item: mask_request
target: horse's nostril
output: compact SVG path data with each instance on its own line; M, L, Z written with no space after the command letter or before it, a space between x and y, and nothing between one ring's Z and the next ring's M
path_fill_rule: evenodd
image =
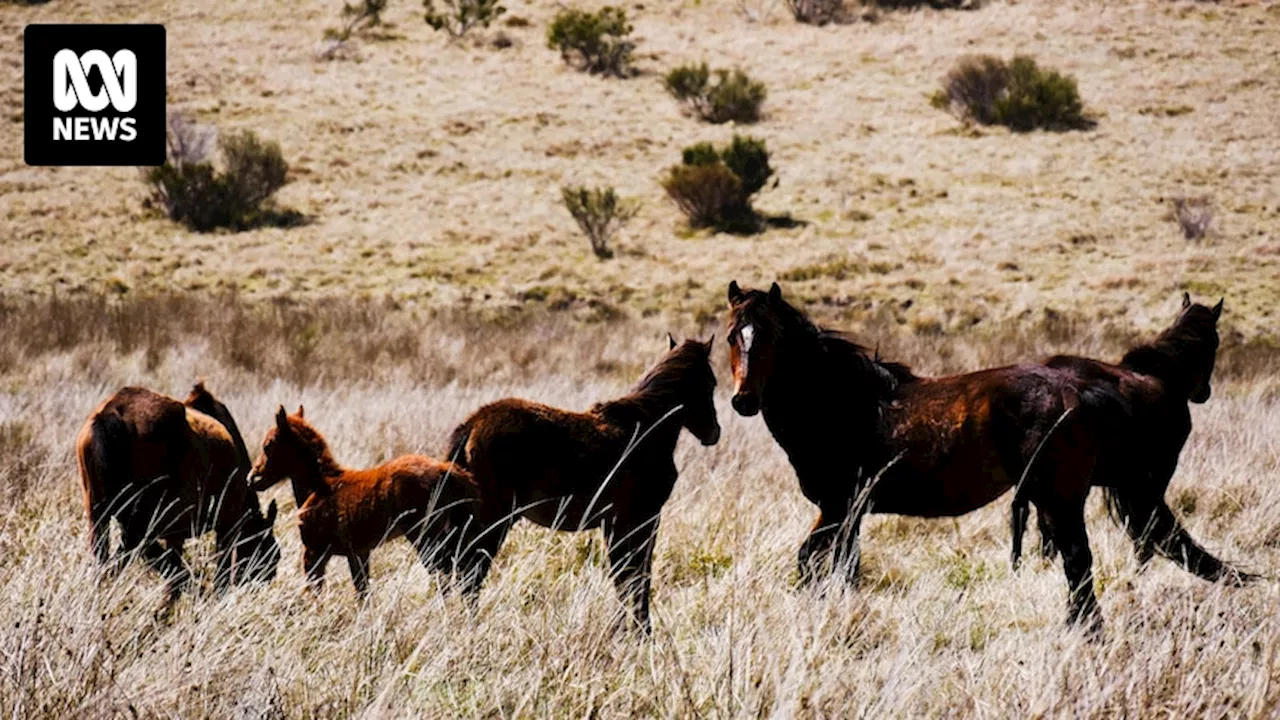
M758 404L753 396L745 394L737 394L731 399L731 404L735 411L744 416L751 416L757 413L759 409Z

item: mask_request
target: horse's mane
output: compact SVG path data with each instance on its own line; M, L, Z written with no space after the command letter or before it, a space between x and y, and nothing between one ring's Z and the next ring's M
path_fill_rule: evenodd
M193 387L184 403L188 407L195 409L208 415L222 424L232 438L236 450L239 463L247 473L250 466L250 460L247 446L235 421L229 410L224 404L217 400L205 386L203 381L198 381Z
M876 379L882 392L887 393L896 390L900 385L912 383L919 379L906 364L879 360L873 351L857 342L845 331L822 327L813 322L800 310L784 301L773 305L768 305L766 296L759 299L778 319L782 335L790 340L810 340L824 354L838 363L855 367L863 373Z
M614 400L598 403L592 406L591 411L625 418L629 420L653 420L657 418L647 417L653 414L655 408L661 408L660 413L670 409L664 406L683 393L690 373L699 365L707 362L705 346L697 341L687 340L650 369L632 388L626 396Z
M1212 310L1201 305L1192 305L1183 312L1173 325L1165 330L1153 341L1130 349L1123 357L1120 365L1136 372L1169 380L1184 380L1197 368L1188 368L1188 362L1206 362L1212 359L1218 342L1215 317Z
M292 434L307 450L310 457L314 459L318 471L321 477L340 473L342 469L333 456L323 436L303 418L292 414L287 419Z

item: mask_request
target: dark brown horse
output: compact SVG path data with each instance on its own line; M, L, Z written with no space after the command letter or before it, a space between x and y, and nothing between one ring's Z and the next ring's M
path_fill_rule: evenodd
M290 417L281 406L263 442L262 452L251 474L251 486L259 492L289 478L298 510L298 528L304 547L303 563L310 588L320 590L328 562L334 556L345 556L358 597L364 599L368 592L369 556L372 550L387 541L403 535L411 542L425 567L450 573L457 552L456 545L468 520L477 495L469 473L451 464L420 455L405 455L368 470L343 469L332 456L323 437L304 418L303 407Z
M277 511L273 502L265 518L246 480L249 464L247 451L229 410L198 383L185 403L140 387L125 387L103 402L87 420L77 439L77 452L92 549L100 564L110 563L109 524L112 516L120 523L122 543L116 554L116 568L140 549L143 557L169 579L169 603L176 599L190 578L181 554L186 540L213 529L217 535L217 573L214 581L220 590L230 582L273 579L281 552L270 530Z
M615 584L639 625L649 631L650 568L661 508L672 492L678 473L672 458L681 428L686 428L705 445L714 445L721 436L712 398L716 381L709 360L711 342L686 341L678 346L672 339L670 352L623 398L595 405L583 414L518 399L506 399L481 407L452 433L450 457L472 472L483 499L476 517L478 533L464 559L468 592L477 593L512 524L521 517L558 531L603 528Z
M942 378L919 378L902 365L881 361L839 332L819 328L783 299L776 282L768 292L742 290L733 282L727 295L731 306L728 341L734 378L733 408L746 417L762 411L768 428L789 457L805 496L820 507L819 519L798 553L801 579L807 583L828 560L851 581L857 581L859 527L865 511L928 517L957 516L985 506L1022 481L1024 493L1038 508L1062 548L1069 592L1068 621L1097 629L1102 625L1092 583L1091 558L1083 512L1103 434L1127 416L1114 394L1077 381L1070 374L1036 365L1013 366Z
M1130 349L1117 365L1088 358L1064 355L1052 357L1044 364L1068 372L1086 382L1104 385L1121 395L1132 409L1133 422L1108 438L1094 483L1103 486L1112 516L1130 535L1140 562L1146 563L1156 552L1206 580L1240 584L1256 578L1225 563L1202 548L1182 526L1163 498L1192 427L1188 403L1204 403L1212 395L1210 382L1219 341L1216 325L1223 307L1222 300L1212 308L1192 303L1189 295L1184 293L1181 311L1175 322L1152 342ZM1017 567L1029 508L1025 499L1017 497L1012 507L1013 563ZM1051 528L1041 527L1041 547L1046 557L1055 554Z

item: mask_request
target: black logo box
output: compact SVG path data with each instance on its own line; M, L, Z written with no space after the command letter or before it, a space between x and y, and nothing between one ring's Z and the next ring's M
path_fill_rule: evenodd
M32 24L25 27L24 36L24 156L28 165L45 166L154 166L164 164L166 153L166 40L164 25L158 24ZM80 55L91 50L100 50L111 56L123 48L132 51L137 59L137 103L129 113L118 113L111 104L96 114L78 106L70 112L59 112L54 103L54 55L67 48ZM99 122L113 118L133 118L137 136L132 140L54 140L54 120L76 117L98 118ZM100 92L104 82L97 69L90 69L87 75L91 91Z

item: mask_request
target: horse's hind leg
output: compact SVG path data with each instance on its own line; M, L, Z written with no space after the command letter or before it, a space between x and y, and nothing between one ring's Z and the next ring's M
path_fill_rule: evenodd
M486 523L477 519L478 527L473 528L463 535L464 541L458 564L459 568L461 593L474 601L477 597L494 559L499 551L511 527L514 523L514 519L501 519L492 523Z
M183 558L183 551L185 538L179 537L171 537L165 539L165 546L158 557L154 560L153 564L166 579L166 596L161 605L159 614L167 614L186 588L190 581L190 573ZM153 549L150 544L143 551L150 553Z
M1011 539L1012 543L1010 559L1012 570L1017 571L1019 567L1022 550L1024 532L1030 513L1029 502L1025 499L1015 497L1011 507Z
M1090 634L1100 634L1102 627L1102 617L1094 590L1092 570L1092 555L1086 531L1084 515L1084 500L1087 495L1087 489L1077 497L1051 497L1037 503L1037 508L1044 523L1048 525L1052 536L1063 556L1063 567L1068 587L1068 624L1083 625Z

